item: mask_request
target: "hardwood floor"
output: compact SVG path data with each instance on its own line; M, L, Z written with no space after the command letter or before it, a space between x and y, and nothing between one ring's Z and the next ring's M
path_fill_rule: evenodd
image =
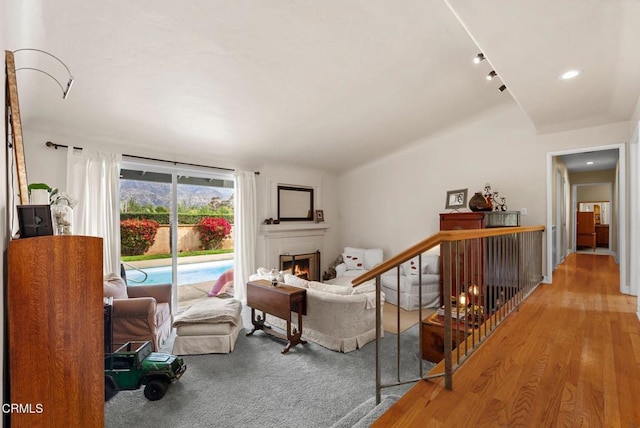
M444 390L443 381L420 381L375 423L372 427L463 427L467 426L538 427L574 426L595 427L640 427L640 322L636 314L636 297L619 294L619 268L611 256L574 254L567 258L554 274L553 284L541 284L521 306L519 311L512 313L481 347L453 376L453 391Z

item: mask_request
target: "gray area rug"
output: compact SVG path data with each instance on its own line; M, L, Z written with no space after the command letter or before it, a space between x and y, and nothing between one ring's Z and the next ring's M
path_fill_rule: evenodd
M145 399L142 389L135 391L121 391L105 405L105 427L295 427L368 426L400 396L404 394L413 384L383 389L384 399L376 414L368 415L375 408L375 342L371 342L359 350L345 354L329 350L313 343L295 346L286 355L280 354L285 344L258 332L248 338L244 334L250 330L250 309L243 308L245 331L240 333L233 353L184 356L188 369L180 380L171 385L163 399L153 402ZM418 324L401 334L401 376L404 381L418 376L419 353L418 344ZM382 343L383 382L391 383L396 375L396 335L386 333ZM163 345L163 351L171 352L173 337ZM426 373L432 366L429 362L422 362ZM358 422L364 416L372 420Z

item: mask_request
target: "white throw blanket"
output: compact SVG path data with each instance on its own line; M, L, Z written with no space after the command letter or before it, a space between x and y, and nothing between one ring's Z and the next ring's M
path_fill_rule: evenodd
M184 312L176 316L173 323L173 327L177 327L183 325L198 323L229 323L236 327L241 310L241 302L235 299L211 297L196 303L191 306Z

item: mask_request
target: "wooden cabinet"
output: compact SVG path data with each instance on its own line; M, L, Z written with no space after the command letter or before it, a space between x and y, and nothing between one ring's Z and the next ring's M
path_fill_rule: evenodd
M596 246L600 247L609 248L609 224L602 225L604 224L596 224L595 228L596 234Z
M576 247L588 247L595 250L596 246L596 229L595 216L593 212L577 212L576 223L577 236L576 241Z
M441 272L446 272L451 273L452 281L452 294L456 295L466 288L472 285L477 285L481 291L483 283L483 240L475 240L452 245L450 257L441 257ZM440 230L485 229L486 212L465 212L463 213L456 213L440 214ZM444 305L444 287L441 274L440 295L440 305Z
M452 230L475 229L481 229L485 227L485 222L486 212L462 212L460 213L440 213L440 230Z
M6 307L8 323L8 361L9 387L6 402L28 406L32 412L10 414L11 427L98 427L104 425L103 263L103 249L102 238L78 236L43 236L10 241L8 252L8 278Z
M496 246L504 247L506 240L516 239L512 237L501 237L471 240L452 246L450 257L443 257L441 251L441 272L450 272L452 279L452 297L464 290L469 296L473 303L483 306L490 311L499 297L499 292L494 287L517 283L519 274L520 252L518 245L510 246L518 252L516 264L503 253L496 250ZM507 212L479 212L445 213L440 214L440 230L482 229L495 227L520 226L520 213L516 211ZM440 305L444 304L444 286L441 273L440 296ZM477 285L477 295L469 293L469 287ZM490 261L485 260L485 252L488 247L491 251Z

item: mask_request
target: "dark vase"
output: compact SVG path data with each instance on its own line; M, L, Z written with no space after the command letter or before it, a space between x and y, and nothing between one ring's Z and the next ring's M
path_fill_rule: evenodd
M470 200L468 206L473 211L492 211L492 206L483 195L481 192L476 192Z

